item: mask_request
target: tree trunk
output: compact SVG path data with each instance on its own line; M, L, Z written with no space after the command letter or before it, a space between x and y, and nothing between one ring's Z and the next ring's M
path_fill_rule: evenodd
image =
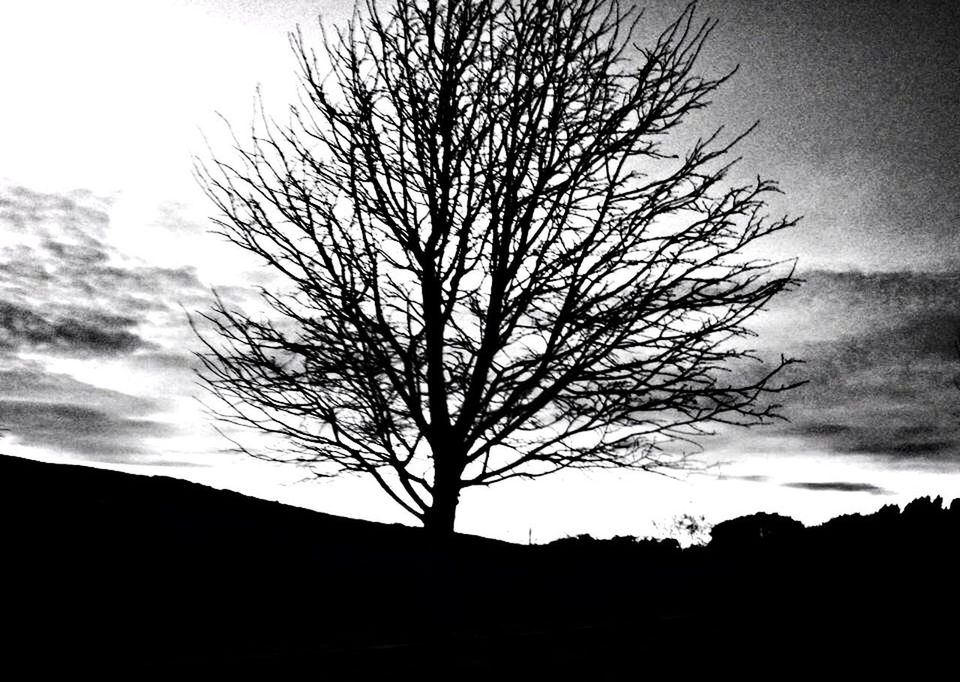
M438 478L434 485L433 498L433 503L423 520L424 526L430 535L437 538L448 538L453 536L456 512L459 501L460 486L458 480L445 480Z
M453 536L456 512L459 501L464 458L460 456L458 448L451 447L449 441L441 447L434 447L434 476L431 507L423 519L424 526L429 534L437 538L448 538Z

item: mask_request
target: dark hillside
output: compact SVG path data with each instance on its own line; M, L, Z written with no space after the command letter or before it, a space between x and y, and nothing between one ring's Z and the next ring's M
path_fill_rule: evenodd
M425 663L455 667L460 673L589 674L639 665L643 671L682 665L710 671L723 662L779 658L801 666L839 654L861 667L883 655L928 660L957 637L957 550L960 537L960 501L944 508L940 500L920 499L901 510L889 506L870 516L842 516L814 529L777 515L758 514L717 525L710 546L681 551L675 543L618 538L602 541L584 535L533 548L463 535L444 547L432 544L419 529L339 518L176 480L0 457L0 492L4 637L0 656L44 667L159 668L212 674L325 672L330 680L350 674L423 671Z

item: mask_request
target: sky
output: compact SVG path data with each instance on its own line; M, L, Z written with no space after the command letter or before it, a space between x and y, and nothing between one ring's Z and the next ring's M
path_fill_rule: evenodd
M954 2L715 2L700 2L698 15L720 20L699 63L707 75L740 69L691 126L689 136L723 122L731 132L760 124L740 148L739 174L777 179L783 192L770 205L771 213L804 216L797 229L767 244L771 255L797 259L804 285L776 301L753 324L761 352L799 356L806 385L784 398L785 422L762 428L723 432L702 442L707 472L680 479L641 473L564 473L532 483L512 482L463 494L457 529L517 541L542 541L577 533L647 535L668 529L678 514L702 515L710 522L763 509L815 524L840 513L867 512L921 495L960 496L960 364L954 344L960 330L960 40L960 5ZM303 472L234 455L200 407L191 351L198 349L185 315L209 307L213 286L240 304L257 305L252 287L267 280L260 266L209 232L212 209L193 177L194 159L230 151L225 118L241 135L251 121L258 86L268 111L281 115L297 93L287 32L300 23L309 42L318 44L318 12L328 26L347 18L351 3L154 0L148 2L37 0L0 7L0 282L0 453L179 477L326 511L382 521L412 522L362 479L305 482ZM680 12L683 2L649 2L643 30L654 31Z

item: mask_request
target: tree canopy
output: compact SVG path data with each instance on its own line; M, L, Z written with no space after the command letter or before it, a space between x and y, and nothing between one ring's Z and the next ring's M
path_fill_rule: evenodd
M697 20L693 4L647 45L635 42L643 13L607 0L397 0L384 7L368 0L345 27L326 35L320 58L299 31L291 36L304 94L283 125L264 118L232 158L203 165L199 174L218 211L217 230L278 273L288 287L260 292L272 313L251 316L220 301L206 317L213 331L203 334L203 379L218 401L219 418L279 436L285 445L250 455L306 465L319 476L356 471L372 477L392 499L434 531L451 533L461 490L518 477L534 478L569 468L612 467L662 471L687 465L690 446L717 423L757 424L779 415L774 396L789 387L778 376L791 359L764 366L743 343L749 318L796 281L792 265L752 256L754 242L796 224L796 219L766 217L766 201L777 185L763 178L744 185L729 180L733 148L749 131L727 135L721 127L678 152L670 146L682 124L733 74L704 77L694 67L716 22ZM738 362L755 360L759 371L731 371Z

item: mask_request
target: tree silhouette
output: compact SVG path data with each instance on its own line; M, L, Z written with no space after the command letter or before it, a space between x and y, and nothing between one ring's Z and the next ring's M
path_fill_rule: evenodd
M272 313L253 317L218 300L206 317L213 330L201 333L204 384L218 398L217 417L282 437L284 445L250 455L309 466L317 476L355 471L372 477L392 499L438 534L452 533L460 491L517 477L534 478L567 468L618 467L662 472L694 464L687 447L716 423L757 424L779 415L771 396L790 387L776 377L789 359L748 372L730 372L736 360L759 360L736 342L750 333L743 323L778 293L796 284L791 263L777 263L744 253L760 238L795 225L796 219L770 220L763 212L772 181L738 185L727 180L731 149L749 130L721 144L721 128L677 155L663 148L664 140L733 73L712 79L694 75L693 66L716 22L695 20L693 4L646 47L633 43L642 14L605 0L397 0L384 10L369 0L345 27L323 37L329 73L298 32L291 36L304 94L284 126L263 118L247 144L237 144L238 161L200 165L199 176L218 211L217 231L279 272L289 289L261 292Z

